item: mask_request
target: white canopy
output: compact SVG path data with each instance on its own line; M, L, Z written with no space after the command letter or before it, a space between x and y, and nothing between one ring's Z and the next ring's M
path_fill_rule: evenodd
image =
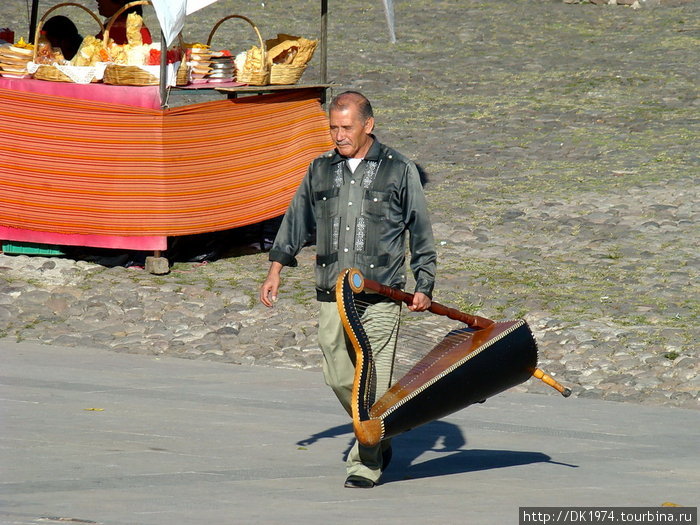
M183 29L186 16L204 7L217 1L218 0L151 0L164 35L167 45L171 44Z

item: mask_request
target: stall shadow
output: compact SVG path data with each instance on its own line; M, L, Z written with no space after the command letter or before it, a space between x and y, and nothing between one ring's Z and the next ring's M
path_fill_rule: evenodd
M467 449L467 441L462 431L458 426L442 420L438 420L421 426L394 438L392 443L394 451L391 465L382 476L382 484L413 479L417 479L510 467L535 463L547 463L574 468L579 466L553 461L551 457L541 452L530 451ZM344 424L324 430L296 443L301 447L308 447L321 439L334 438L350 434L347 444L340 457L343 462L353 444L354 438L351 424ZM437 453L438 457L423 461L419 459L426 453Z
M163 254L171 264L180 262L189 263L204 263L230 257L239 257L269 250L283 217L278 217L255 224L228 230L167 238L168 248ZM123 266L129 268L144 268L146 257L154 254L147 251L128 251L113 249L82 247L67 247L62 247L65 255L69 258L91 262L107 267Z

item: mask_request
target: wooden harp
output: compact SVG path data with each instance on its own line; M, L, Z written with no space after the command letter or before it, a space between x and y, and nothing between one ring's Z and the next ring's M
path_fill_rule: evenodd
M351 401L354 432L359 442L367 446L375 446L383 440L455 412L472 404L482 402L488 398L526 381L534 376L556 389L566 398L572 392L537 368L537 344L525 320L497 322L481 317L473 316L433 302L429 311L466 324L463 328L449 331L438 337L435 345L420 352L420 357L412 362L409 368L391 381L388 390L375 401L371 390L375 387L375 364L371 346L363 326L363 298L377 294L408 304L412 303L413 295L364 278L358 269L348 269L339 274L336 286L336 300L342 323L355 351L355 374ZM400 354L402 343L399 339L396 354Z

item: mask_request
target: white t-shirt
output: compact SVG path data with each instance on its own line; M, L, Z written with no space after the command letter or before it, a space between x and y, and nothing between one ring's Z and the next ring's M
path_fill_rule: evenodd
M349 168L353 174L357 167L363 159L364 158L348 158L347 161Z

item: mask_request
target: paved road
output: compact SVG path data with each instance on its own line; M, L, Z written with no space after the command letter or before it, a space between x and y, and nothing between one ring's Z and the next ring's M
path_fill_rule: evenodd
M518 523L518 506L658 506L666 502L697 507L700 491L700 458L697 443L700 426L698 411L667 407L654 407L544 394L508 393L397 438L395 458L381 485L370 491L344 489L342 455L351 440L350 428L318 372L113 353L108 351L10 342L1 340L0 415L0 524L26 524L67 522L112 524L347 523L442 523L499 524Z

